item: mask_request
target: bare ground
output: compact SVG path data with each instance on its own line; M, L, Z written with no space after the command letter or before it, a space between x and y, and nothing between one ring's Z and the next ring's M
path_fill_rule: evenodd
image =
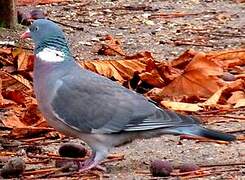
M120 0L116 1L94 1L88 4L83 1L74 1L74 3L68 4L43 5L38 7L48 12L48 18L67 24L64 27L72 50L78 60L89 59L111 59L111 57L100 56L95 53L96 45L101 37L107 34L110 34L121 40L124 48L128 54L132 54L146 50L152 52L154 57L158 60L166 60L175 58L184 51L190 48L201 51L207 51L238 48L245 47L245 8L244 4L239 4L226 0L209 0L163 1L157 0L149 1ZM180 164L186 162L193 162L199 164L217 164L222 163L245 162L245 146L244 142L240 141L233 142L227 145L208 142L197 143L192 140L181 140L176 136L167 135L161 137L144 140L137 140L130 144L114 149L113 152L125 154L125 160L106 164L109 179L151 179L152 177L147 174L137 173L137 171L148 171L150 161L156 159L166 159L176 164ZM199 179L245 179L245 163L237 171L227 170L235 167L230 166L220 168L223 172L213 174ZM235 120L227 122L219 122L208 126L213 129L228 131L245 129L245 122ZM18 41L19 35L24 28L20 27L14 32L1 29L0 34L0 40L13 40ZM178 11L191 14L176 18L160 18L148 19L149 16L156 13L169 13ZM52 146L43 148L47 151L52 151L57 150L57 146ZM84 27L83 31L68 26ZM26 6L19 9L31 9ZM244 115L244 109L239 113ZM179 179L172 176L170 179ZM175 41L180 41L179 46ZM192 45L183 45L189 43Z

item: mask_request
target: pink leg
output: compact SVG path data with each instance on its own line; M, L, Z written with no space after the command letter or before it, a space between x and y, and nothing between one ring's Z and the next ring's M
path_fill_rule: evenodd
M94 151L93 150L92 155L90 158L83 162L79 162L79 171L82 172L89 170L93 168L96 168L103 171L106 171L106 168L99 165L99 163L103 160L104 160L107 155L107 153L108 151Z

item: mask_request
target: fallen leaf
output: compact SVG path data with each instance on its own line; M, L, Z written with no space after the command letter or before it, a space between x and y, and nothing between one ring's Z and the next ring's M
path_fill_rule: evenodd
M127 81L131 79L133 77L134 73L139 73L145 70L146 64L143 63L143 62L136 59L137 60L99 60L85 61L81 61L80 64L82 66L85 68L95 72L101 75L105 76L109 78L113 78L112 77L116 80L120 82Z
M26 125L29 126L36 124L40 121L42 120L42 115L38 108L37 104L30 104L26 109L24 113L23 114L23 115L20 120L22 122Z
M215 92L211 97L204 102L203 103L199 103L199 105L206 106L213 106L218 104L218 100L219 101L222 94L224 90L224 88L221 88Z
M31 90L32 88L32 86L30 82L26 79L19 75L13 75L6 72L0 70L0 77L2 80L2 88L4 89L21 90Z
M17 60L17 70L20 71L32 71L33 69L34 59L34 55L27 51L22 49L23 48L16 48L12 53L13 57Z
M148 92L146 95L152 98L157 101L161 100L165 97L179 97L188 96L209 97L217 91L222 86L222 82L217 76L223 74L223 69L219 65L212 61L207 58L206 54L202 53L197 53L193 59L186 67L183 73L166 86L161 89L155 88Z
M4 92L3 95L4 98L7 99L11 100L17 103L18 104L24 104L26 97L25 93L23 92L25 91L19 90L8 90Z
M234 108L236 108L245 107L245 98L243 99L239 99L235 105Z
M167 84L168 84L176 78L182 74L183 74L183 70L178 69L171 66L165 63L161 63L157 66L158 72L159 74L166 83Z
M161 101L161 105L165 106L167 108L171 109L175 111L185 111L194 112L204 109L197 104L189 103L178 102L168 101Z
M112 36L111 35L107 35L104 39L105 39L105 43L101 44L102 47L98 50L98 54L103 55L109 56L113 56L118 55L125 56L125 52L122 50L121 43L118 39L116 39Z
M139 74L140 79L145 82L152 86L161 88L162 87L165 85L164 81L159 74L158 71L153 71L149 72L144 72Z
M38 136L38 135L52 131L53 131L53 128L43 127L37 127L27 126L25 127L17 127L12 129L9 134L8 137L15 138L15 139L31 137Z
M1 107L4 103L4 99L2 95L2 80L0 78L0 105Z
M226 69L230 67L239 66L237 65L241 66L245 65L245 49L238 49L240 50L235 50L217 51L208 53L207 56L214 61L219 63L222 64L223 68L227 68Z
M232 93L231 97L226 101L230 104L235 104L241 99L245 99L245 95L244 91L236 91L232 92Z
M198 52L192 49L190 49L186 51L177 58L171 61L170 64L173 68L174 67L181 69L184 69L186 66Z
M200 52L196 54L190 63L186 66L185 71L188 72L194 70L196 71L197 70L201 71L202 73L208 75L206 76L211 76L222 75L223 73L223 68L218 64L208 57L205 53L201 52Z
M205 97L209 97L221 87L222 86L218 83L219 79L216 77L206 76L208 75L204 74L198 70L192 70L194 71L187 72L183 74L175 79L168 85L161 89L157 88L153 88L152 90L147 93L147 95L155 100L160 99L158 98L162 99L164 97L178 97L182 99L184 95L185 96L193 97L191 96Z
M4 118L1 119L1 121L5 126L6 127L14 128L15 127L25 127L26 125L22 123L18 117L17 117L13 111L7 111L7 112L4 117Z

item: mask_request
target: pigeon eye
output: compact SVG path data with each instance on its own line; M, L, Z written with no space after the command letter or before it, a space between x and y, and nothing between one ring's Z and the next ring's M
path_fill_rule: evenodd
M34 29L34 31L38 31L40 29L36 26Z

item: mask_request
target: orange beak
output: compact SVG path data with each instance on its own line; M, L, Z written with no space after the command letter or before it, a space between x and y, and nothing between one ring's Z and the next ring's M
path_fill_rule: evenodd
M30 30L29 29L23 33L20 37L21 37L21 39L31 38Z

